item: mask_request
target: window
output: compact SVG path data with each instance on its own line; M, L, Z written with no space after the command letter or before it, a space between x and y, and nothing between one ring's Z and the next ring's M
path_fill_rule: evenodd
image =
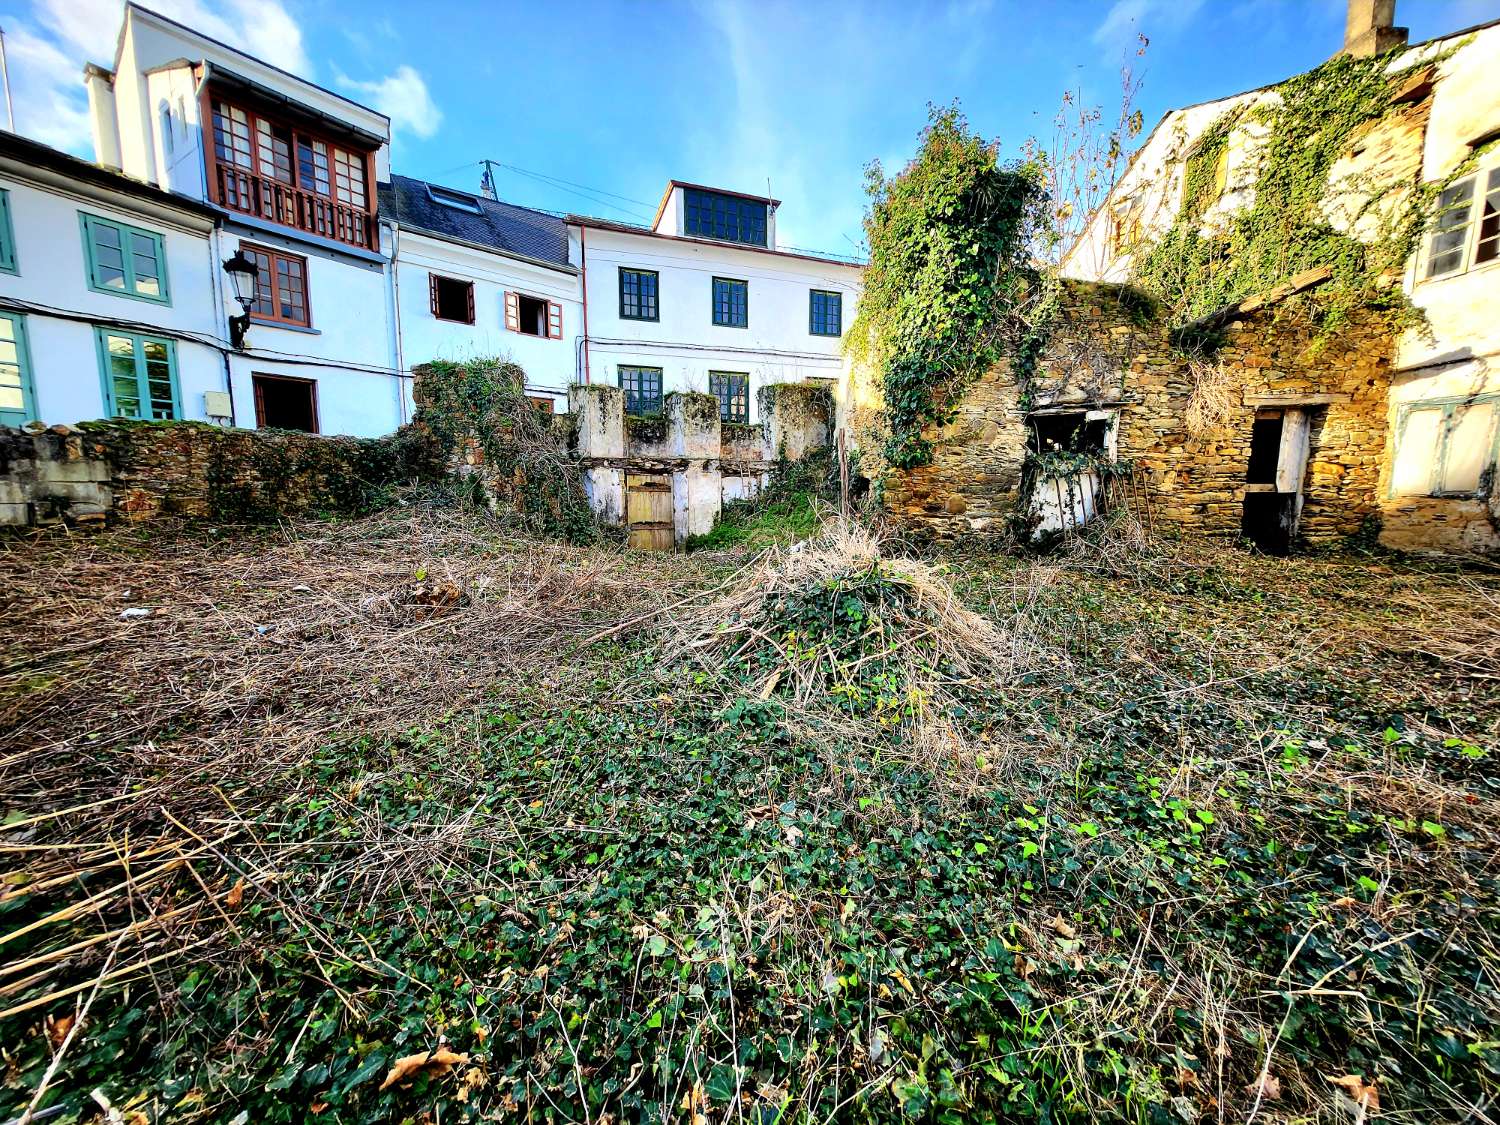
M1391 491L1392 496L1463 496L1476 494L1488 485L1492 487L1500 440L1500 396L1485 396L1472 400L1416 403L1405 408L1399 418L1396 456L1392 474Z
M685 230L686 234L763 246L767 246L767 223L768 201L759 200L689 188L684 190Z
M562 309L559 303L507 290L505 294L505 322L508 330L531 336L553 339L562 339Z
M468 324L475 324L474 287L472 282L450 278L435 274L429 274L430 288L430 305L433 316L438 319Z
M81 217L89 277L89 287L97 291L129 296L161 303L169 303L169 298L163 238L156 233L84 213Z
M1109 242L1110 252L1117 256L1132 253L1142 242L1140 210L1127 203L1127 207L1111 212L1109 224Z
M1090 419L1088 412L1077 411L1032 414L1029 419L1030 427L1030 450L1039 454L1058 453L1096 453L1105 452L1109 423L1104 417Z
M726 372L710 372L709 373L709 391L719 399L721 421L735 423L747 423L749 419L748 398L748 373Z
M1431 278L1459 272L1470 266L1478 266L1500 259L1500 167L1456 182L1440 194L1432 225L1424 276ZM1476 201L1476 188L1482 183L1483 196Z
M681 192L685 234L696 234L704 239L723 239L727 242L741 242L753 246L766 246L766 209L770 205L763 199L746 199L736 195L723 195L719 192L706 192L695 187L684 187Z
M623 268L619 269L620 301L620 318L625 319L659 321L658 291L659 277L656 272Z
M257 427L319 433L316 399L316 381L311 379L261 374L253 374L252 379L254 391Z
M555 413L555 402L551 397L535 396L526 396L533 409L543 414L551 416Z
M748 281L714 277L713 282L713 306L712 323L719 326L748 327Z
M211 104L210 198L223 206L322 236L364 247L372 246L374 239L367 152L339 145L302 129L215 97Z
M657 368L621 365L618 369L619 385L625 394L625 408L627 414L644 415L660 413L662 407L662 368Z
M442 206L476 215L483 213L478 201L472 196L445 188L427 185L427 193L432 202Z
M18 426L36 417L36 407L26 340L24 319L18 314L0 313L0 424Z
M307 291L307 260L299 256L241 243L240 250L256 265L258 274L257 299L249 311L255 319L303 326L311 326Z
M810 294L810 334L836 337L841 335L841 322L842 298L839 292L812 290Z
M109 416L151 420L170 420L180 416L174 345L172 341L158 337L97 328L106 412Z
M12 221L10 216L9 191L0 188L0 273L16 274L18 270Z

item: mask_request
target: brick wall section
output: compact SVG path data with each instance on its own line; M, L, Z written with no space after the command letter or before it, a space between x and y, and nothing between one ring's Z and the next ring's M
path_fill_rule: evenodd
M0 427L0 524L15 526L61 522L137 521L161 516L252 522L323 512L359 512L380 505L389 486L413 479L434 479L442 473L424 442L408 431L377 440L223 428L192 422L139 423L102 421L73 428L57 426L39 434Z
M1171 348L1167 329L1121 299L1117 287L1071 283L1064 288L1059 324L1038 366L1032 405L1119 406L1118 455L1145 471L1155 522L1175 525L1183 534L1235 538L1240 533L1246 471L1256 396L1348 395L1348 401L1315 407L1301 534L1304 542L1322 542L1358 532L1366 518L1379 512L1378 490L1384 453L1392 341L1373 317L1358 319L1320 349L1310 347L1313 334L1297 302L1261 310L1231 324L1217 358L1231 375L1232 415L1225 424L1200 437L1189 436L1183 419L1194 382L1187 364ZM920 538L945 543L1004 534L1018 510L1027 437L1020 387L1004 360L971 387L951 424L928 434L936 449L931 466L885 476L885 505L896 523Z

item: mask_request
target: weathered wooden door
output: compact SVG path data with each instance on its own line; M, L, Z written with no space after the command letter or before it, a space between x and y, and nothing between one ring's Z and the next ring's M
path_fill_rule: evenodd
M626 478L626 520L629 532L629 547L655 551L671 551L675 543L671 474L628 472Z

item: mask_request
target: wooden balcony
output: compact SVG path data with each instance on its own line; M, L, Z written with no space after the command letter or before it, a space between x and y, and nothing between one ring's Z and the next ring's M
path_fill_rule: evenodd
M250 215L307 233L368 250L377 250L375 216L364 210L254 174L247 170L214 162L213 169L212 201L230 210Z

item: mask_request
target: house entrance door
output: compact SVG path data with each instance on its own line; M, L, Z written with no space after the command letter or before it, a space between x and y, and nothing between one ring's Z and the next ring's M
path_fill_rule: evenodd
M1257 410L1253 425L1242 520L1242 534L1267 554L1287 555L1295 538L1303 503L1303 486L1310 449L1312 410L1304 408L1289 407Z
M629 532L628 545L633 548L655 551L671 551L675 545L675 532L671 475L663 473L638 473L628 472L626 476L626 520Z

